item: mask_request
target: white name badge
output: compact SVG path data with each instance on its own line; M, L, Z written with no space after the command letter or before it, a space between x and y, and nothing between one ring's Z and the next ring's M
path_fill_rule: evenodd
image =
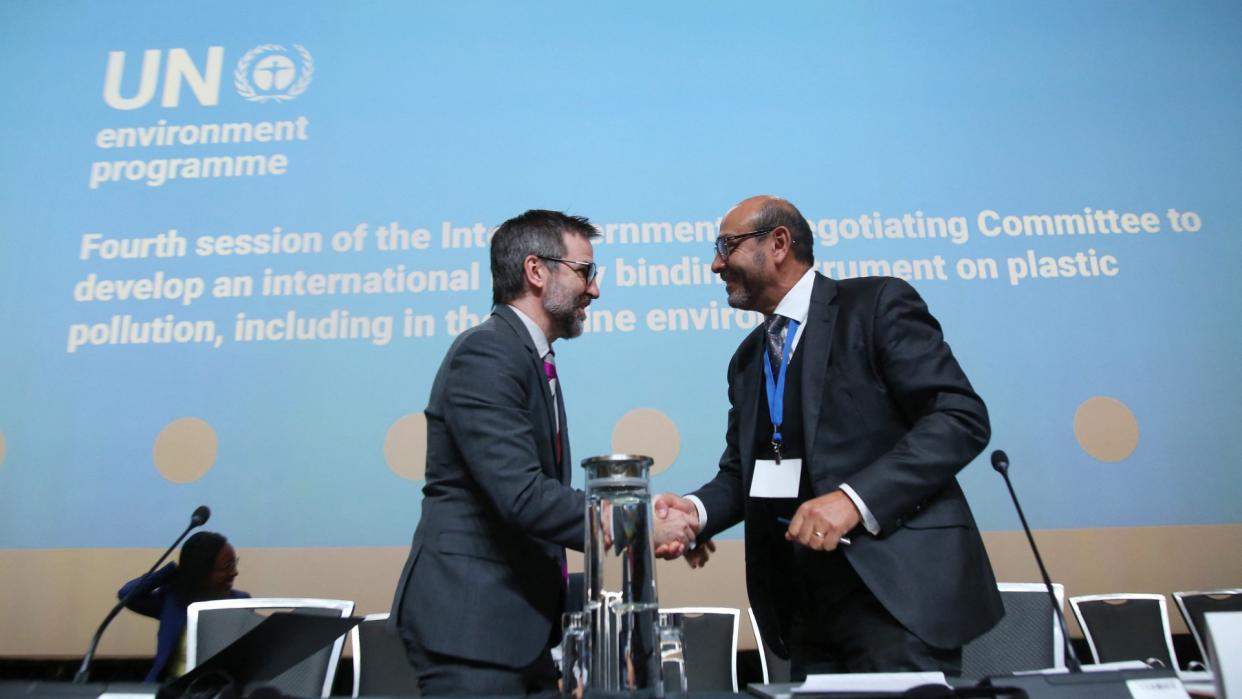
M801 473L801 459L793 458L785 458L778 463L772 460L757 460L755 464L750 492L750 497L767 498L798 498Z

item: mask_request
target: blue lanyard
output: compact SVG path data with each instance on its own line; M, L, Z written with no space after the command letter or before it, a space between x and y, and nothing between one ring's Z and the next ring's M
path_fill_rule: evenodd
M768 405L770 416L773 426L772 444L776 462L780 463L782 436L780 430L783 420L783 399L788 366L793 349L793 345L799 325L798 321L790 319L787 326L778 377L774 379L772 370L765 344L762 360L764 367Z

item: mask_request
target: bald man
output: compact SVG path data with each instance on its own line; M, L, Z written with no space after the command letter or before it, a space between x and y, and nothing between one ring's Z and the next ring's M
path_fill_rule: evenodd
M813 233L799 210L783 199L763 195L740 202L722 219L712 269L723 279L731 307L762 312L766 321L742 341L728 365L729 412L725 447L714 479L687 497L665 494L656 499L657 514L674 509L691 515L700 542L744 519L748 594L765 641L780 655L790 658L794 679L821 672L938 671L960 675L962 645L992 627L1004 613L988 558L956 474L984 449L991 433L987 413L918 293L903 280L880 277L834 280L814 272ZM690 552L692 566L702 561L701 553Z

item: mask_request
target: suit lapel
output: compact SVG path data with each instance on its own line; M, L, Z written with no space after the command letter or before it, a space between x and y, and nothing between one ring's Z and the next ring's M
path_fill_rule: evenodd
M837 283L832 279L816 274L809 310L798 351L802 353L802 408L807 454L813 454L825 388L825 377L829 362L838 307L834 302L837 291Z
M567 415L565 409L565 402L559 379L556 388L556 404L560 427L559 436L561 443L562 462L559 466L559 477L562 483L569 485L572 478L570 463L570 455L567 422Z
M738 380L742 382L742 402L739 408L738 419L740 428L738 449L741 462L746 469L752 469L756 456L753 452L755 441L755 431L762 420L767 420L768 416L760 416L758 411L759 397L766 389L764 383L764 375L761 363L765 357L763 325L744 341L752 346L752 351L744 354L750 358L748 363L739 367L740 373Z

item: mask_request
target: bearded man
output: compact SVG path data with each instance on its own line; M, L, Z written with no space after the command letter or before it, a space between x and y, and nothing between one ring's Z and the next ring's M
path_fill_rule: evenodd
M424 696L463 695L522 695L555 690L557 677L549 649L559 641L566 586L565 547L583 550L585 496L571 487L571 463L565 405L556 373L553 342L581 335L587 306L600 296L591 241L599 235L587 218L533 209L502 224L495 233L490 248L494 308L491 316L454 340L435 377L427 410L426 480L421 515L393 604L389 625L400 632ZM686 543L692 534L684 521L657 527L656 541Z

